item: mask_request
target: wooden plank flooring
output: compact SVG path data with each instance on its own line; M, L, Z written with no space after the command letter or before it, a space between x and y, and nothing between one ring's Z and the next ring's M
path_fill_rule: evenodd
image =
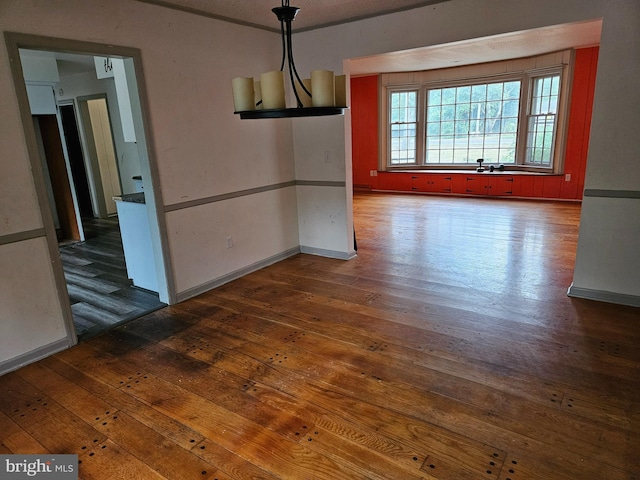
M62 261L77 335L81 341L85 340L116 326L167 305L159 301L157 293L134 287L127 274L119 227L117 219L83 219L86 241L64 245L59 248Z
M582 480L640 480L640 309L567 298L572 275L580 208L577 204L389 195L356 195L354 209L359 257L348 262L300 254L185 302L154 312L54 356L0 377L0 451L7 453L78 453L81 479L279 479Z

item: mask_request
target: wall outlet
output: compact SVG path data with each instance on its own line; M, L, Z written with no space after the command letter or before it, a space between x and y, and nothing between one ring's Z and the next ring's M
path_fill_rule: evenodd
M377 170L370 170L370 176L375 177L373 176L377 176Z
M565 175L565 182L570 182L571 180L571 175L572 174L568 173L566 174Z
M227 236L226 239L226 248L228 249L233 247L233 240L231 236Z

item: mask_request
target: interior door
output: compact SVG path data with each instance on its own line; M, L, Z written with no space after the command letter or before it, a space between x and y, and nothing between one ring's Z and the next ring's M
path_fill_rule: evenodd
M55 201L55 207L59 222L58 241L80 241L81 237L76 216L71 187L69 180L61 138L56 115L38 115L37 118L40 131L48 170Z
M112 197L121 195L122 192L115 150L108 113L106 100L102 98L92 100L88 100L87 105L90 119L93 143L98 163L107 216L111 216L117 214L116 205Z

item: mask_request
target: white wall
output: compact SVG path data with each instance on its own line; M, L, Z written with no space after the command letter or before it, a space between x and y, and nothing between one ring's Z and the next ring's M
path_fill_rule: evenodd
M65 341L66 335L64 324L61 319L60 308L55 289L51 288L54 280L46 242L43 237L2 245L0 245L0 335L0 363L10 360L47 345Z
M636 87L640 74L640 3L636 0L538 0L454 0L447 2L385 16L298 34L294 36L297 58L303 59L298 70L305 71L313 66L304 63L313 61L315 68L337 68L342 60L536 28L602 18L603 22L586 179L586 199L583 205L581 226L572 295L640 305L640 254L637 245L640 234L640 145L637 141L637 128L640 123L640 90ZM340 136L327 134L322 140L325 149L339 149L344 141ZM300 162L298 152L319 139L301 142L296 129L296 163ZM334 191L331 196L337 198L340 194ZM631 198L614 198L617 194ZM351 154L346 151L346 163Z
M582 297L640 306L640 252L638 247L640 236L640 145L637 140L637 131L640 124L640 92L637 86L640 72L640 1L611 2L604 19L596 85L588 162L585 181L585 196L581 221L575 272L570 294Z
M639 269L640 265L640 199L584 197L583 204L584 213L581 221L578 254L583 261L577 262L575 269L572 290L579 289L585 290L581 296L589 298L597 292L606 297L603 292L614 293L624 296L639 297L638 287L640 283ZM625 303L634 304L630 297Z
M267 249L273 252L283 252L298 247L297 222L290 220L296 216L296 192L294 186L286 188L273 190L253 195L237 197L224 202L217 202L203 205L190 209L188 216L179 211L167 213L168 232L172 247L175 279L179 291L184 292L195 286L204 284L214 278L221 278L231 272L240 270L247 266L265 260L263 252Z
M351 258L354 254L352 209L350 200L352 191L351 168L347 168L345 141L345 127L348 116L297 118L294 127L294 147L296 163L296 178L300 184L297 188L298 198L298 219L300 231L300 244L303 252L345 259Z

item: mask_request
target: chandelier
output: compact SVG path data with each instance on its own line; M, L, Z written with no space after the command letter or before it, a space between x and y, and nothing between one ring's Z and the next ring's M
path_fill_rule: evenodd
M334 115L343 114L346 107L346 80L344 75L334 75L334 72L326 70L313 70L309 79L301 79L296 68L293 56L291 24L300 9L289 5L289 0L282 0L282 6L271 9L280 21L282 44L282 59L280 70L262 73L256 82L253 78L239 77L232 80L235 114L239 114L241 119L277 118ZM296 107L287 109L285 95L285 66L288 66L288 76L295 97Z

